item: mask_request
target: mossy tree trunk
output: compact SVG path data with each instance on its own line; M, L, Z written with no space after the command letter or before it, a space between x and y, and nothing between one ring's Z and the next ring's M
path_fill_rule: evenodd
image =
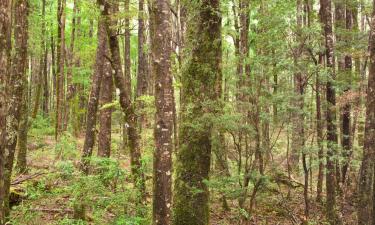
M211 146L212 120L214 116L216 101L218 97L215 89L218 83L221 82L221 58L222 54L221 43L221 25L220 0L200 0L198 1L184 1L185 5L188 11L187 15L192 16L188 21L188 30L186 40L187 62L183 72L182 81L182 102L180 134L180 146L177 158L175 190L174 201L173 224L178 225L205 225L209 224L209 191L206 182L209 178L211 155Z

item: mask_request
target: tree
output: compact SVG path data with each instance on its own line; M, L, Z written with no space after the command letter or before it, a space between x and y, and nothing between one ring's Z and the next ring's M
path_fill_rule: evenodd
M209 224L209 193L208 188L205 182L209 179L210 164L211 158L211 134L212 122L209 121L215 110L212 105L217 99L215 88L221 80L221 58L222 54L221 43L221 29L220 0L215 0L203 1L185 1L189 16L195 19L188 19L187 44L187 59L182 78L182 103L180 133L180 147L177 158L174 203L173 224L180 225L190 224L203 225Z
M65 58L65 25L66 17L65 12L66 4L66 0L58 0L58 7L57 18L58 24L57 47L56 45L57 50L56 55L57 53L57 64L58 64L56 72L56 111L55 140L59 137L63 129L63 125L64 107L63 109L64 101L64 84L65 76L64 72Z
M109 64L109 62L105 60L106 49L108 49L106 28L103 17L98 22L98 45L96 55L95 69L92 78L92 83L89 101L87 108L86 130L85 139L82 156L81 165L81 169L84 173L88 174L89 170L89 158L91 157L95 141L97 113L99 98L100 90L102 79L104 72L105 64Z
M18 147L17 163L16 168L19 173L23 173L27 172L27 153L28 133L28 129L29 123L28 116L28 107L27 88L25 88L23 95L23 99L21 105L21 118L19 126L18 134L18 138L17 149Z
M99 121L100 127L98 137L98 156L105 157L109 157L111 152L111 130L112 122L111 124L112 116L112 108L107 105L112 103L113 88L112 69L110 63L107 63L104 68L100 91L100 97L99 102L100 100L101 108L99 114ZM109 52L107 47L108 54Z
M166 225L171 224L172 186L172 155L173 145L172 141L173 127L173 109L174 103L172 82L171 65L171 16L169 8L169 0L155 0L150 3L151 13L150 17L153 21L151 29L152 59L152 73L155 80L155 104L156 108L154 133L155 141L153 180L154 181L153 192L153 225Z
M101 15L105 21L105 25L107 32L112 63L114 83L116 88L120 91L119 98L120 105L125 115L125 120L127 124L128 137L129 143L131 162L132 171L134 182L137 186L141 193L141 198L144 199L145 197L145 180L144 175L142 169L141 160L140 143L139 131L137 125L137 117L134 106L132 103L130 96L130 90L127 90L125 79L122 69L120 52L117 31L112 27L113 23L110 17L110 10L109 12L110 5L108 1L102 0L97 0L98 4L101 10Z
M5 160L6 120L7 111L5 83L9 72L11 45L11 5L9 0L0 0L0 86L0 149L0 224L4 224L5 222L4 206L5 194L4 178Z
M329 221L332 225L337 224L337 217L335 209L336 205L336 188L335 169L334 156L336 152L337 142L336 112L336 104L335 87L333 86L333 82L335 79L335 60L333 46L332 12L331 0L320 0L321 8L321 18L323 26L324 35L325 43L325 47L326 65L329 72L326 85L326 92L327 106L326 110L327 130L327 157L326 172L327 170L326 178L327 200L326 206L327 208L327 217Z
M142 112L143 105L139 98L140 97L147 94L149 75L148 60L148 56L146 48L145 48L147 40L145 34L145 24L144 19L146 15L144 8L144 0L139 0L138 17L138 59L137 82L135 100L139 101L138 108ZM144 115L140 115L137 122L137 127L141 130L144 123Z
M6 133L5 150L7 154L5 159L4 178L4 186L5 190L4 199L4 213L5 217L9 216L10 209L9 203L10 183L17 140L17 136L21 114L21 105L22 105L24 89L26 82L27 55L28 39L28 0L16 0L14 4L15 11L14 20L15 25L14 34L14 54L12 59L10 75L7 80L6 87L8 88L7 92L9 95L7 99Z
M374 177L373 179L374 170L375 148L375 77L375 7L375 1L373 1L373 10L371 26L370 30L369 47L370 55L369 72L367 92L366 114L365 129L365 135L363 151L363 157L359 177L359 184L358 219L358 225L370 225L375 221L375 217L373 213L373 201L371 193L374 193L373 187Z
M345 184L347 176L347 172L349 168L350 164L350 159L352 155L352 148L353 134L351 126L352 122L351 121L351 105L348 101L348 103L344 104L342 111L342 128L343 136L342 140L343 154L344 160L341 173L342 175L342 183ZM344 91L347 95L351 89L352 65L352 57L350 53L345 53L345 70L344 74L347 78L346 82L346 86ZM350 3L346 3L346 10L345 26L346 32L352 32L353 26L353 7ZM345 39L346 43L351 44L351 35L346 35ZM350 46L346 46L344 47L350 48Z

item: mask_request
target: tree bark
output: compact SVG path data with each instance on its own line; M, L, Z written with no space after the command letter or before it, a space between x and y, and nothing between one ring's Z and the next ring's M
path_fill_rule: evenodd
M220 4L220 0L199 0L189 4L187 15L194 16L194 19L188 19L187 48L187 65L182 77L182 110L180 132L180 147L177 158L174 204L174 213L173 224L178 225L205 225L209 224L209 191L205 181L209 179L210 164L211 158L211 145L212 123L209 118L212 118L215 109L211 106L212 102L218 100L215 89L219 80L221 83L221 59L222 55L221 42L221 27Z
M172 156L173 144L172 140L173 128L173 92L171 66L171 25L172 27L171 14L169 8L170 0L155 0L150 3L151 9L150 19L153 21L151 29L152 69L152 74L155 79L155 104L156 108L154 133L155 141L153 179L154 183L153 190L153 225L167 225L171 224L172 184Z
M5 145L6 160L4 172L4 188L5 186L4 213L5 217L8 217L10 212L9 201L10 183L17 140L17 135L21 114L21 103L23 99L23 94L26 81L27 56L28 38L28 0L16 0L14 4L15 10L14 21L15 25L14 34L14 44L15 50L12 61L10 76L7 81L6 87L8 88L9 97L7 103L7 114L6 121L7 125L6 132L6 147Z
M106 28L105 24L104 19L101 18L98 25L98 45L96 55L95 71L92 77L92 84L91 89L90 96L87 108L86 131L84 144L81 163L81 169L84 173L88 174L89 170L89 158L91 157L95 141L97 113L99 98L101 84L105 66L107 64L110 62L106 62L105 57L106 49L108 45L107 42L107 37Z
M335 79L335 65L333 36L332 21L332 11L331 0L320 0L321 10L321 16L323 27L325 43L326 66L328 67L329 72L326 85L326 92L327 106L326 110L327 130L327 142L326 185L327 192L326 213L328 221L333 225L337 224L338 220L336 212L336 195L335 162L334 157L336 153L337 141L336 112L336 100L335 87L333 86L333 82Z
M144 0L139 0L138 19L138 70L137 79L136 94L135 99L138 112L141 112L137 122L137 127L141 130L144 125L145 120L145 116L143 112L142 112L144 107L142 103L138 98L142 96L147 94L148 86L148 79L150 79L149 75L148 60L148 55L146 51L145 46L147 40L145 36L145 24L144 20L146 12L144 9Z
M97 0L98 4L101 10L101 14L103 17L107 31L107 35L109 40L109 46L111 54L112 66L113 70L114 82L117 89L119 89L120 95L120 104L123 111L125 115L125 120L127 124L128 135L130 152L132 172L134 181L141 193L142 200L146 199L145 198L145 179L144 174L142 170L141 157L140 142L139 131L137 125L137 116L135 112L134 106L130 98L130 90L127 90L125 80L122 69L119 44L116 30L113 28L109 10L109 3L105 0Z
M323 132L323 124L321 108L321 89L320 72L319 70L316 74L316 122L317 140L318 148L319 148L318 152L319 168L318 172L317 191L317 201L320 202L322 201L323 179L324 179L324 152L323 139L324 141ZM319 57L319 64L324 67L324 54L320 54Z
M64 112L64 116L63 121L64 119L63 130L65 131L67 130L70 117L70 109L71 109L73 105L73 101L76 87L73 82L73 71L75 64L75 57L76 59L75 49L76 31L78 8L78 0L74 0L73 3L74 3L73 10L73 15L71 29L71 37L69 49L66 55L70 57L66 59L68 65L67 72L67 79L66 77L67 88L66 99L63 112Z
M46 12L46 0L42 0L42 20L43 18L42 27L42 34L43 38L42 38L43 56L43 78L42 76L43 84L43 111L45 117L49 112L49 88L48 69L48 50L46 42L46 20L45 16Z
M338 65L338 76L344 78L345 68L345 58L344 51L342 47L344 41L344 37L343 33L345 28L345 3L341 0L336 2L335 3L335 28L336 44L337 48L336 49ZM343 148L344 152L348 150L347 148L348 142L347 144L348 137L345 133L349 132L350 118L348 118L348 114L350 117L350 111L347 111L346 105L340 109L341 117L340 115L341 125L341 130L342 134L341 139L341 145ZM336 175L337 187L339 187L341 180L342 182L341 175L340 160L335 158L336 169ZM345 161L345 156L344 159Z
M130 99L132 97L131 80L131 39L130 24L130 20L128 16L125 19L124 30L125 28L124 41L124 69L125 81L126 89L129 90L129 95ZM124 119L122 127L123 133L122 132L123 138L122 136L123 144L123 148L124 148L128 145L127 136L128 138L127 128L127 124L125 120L126 119ZM124 7L125 12L129 12L130 8L130 0L125 0Z
M353 141L352 135L355 135L350 131L352 131L351 124L351 105L348 101L343 107L342 112L342 127L343 137L342 141L343 153L343 162L341 175L342 177L342 183L345 184L347 175L347 172L350 165L350 159L352 155L352 139ZM352 57L350 53L346 53L345 58L345 71L344 75L347 77L346 83L347 87L345 89L345 93L349 92L351 88L352 66ZM353 12L352 7L348 3L346 6L346 32L351 32L353 27ZM345 39L348 43L352 43L350 36L346 35Z
M5 196L4 175L5 159L6 155L5 153L6 123L6 119L7 111L5 83L8 76L10 63L11 43L11 5L10 0L0 0L0 86L0 149L0 223L1 225L5 223L4 204Z
M305 121L304 116L304 85L305 79L303 73L300 68L299 61L302 56L303 51L304 47L302 32L303 24L303 7L302 0L297 0L297 35L298 47L294 51L293 58L294 56L294 62L296 69L293 79L294 81L294 89L295 97L293 100L294 109L292 117L292 125L293 123L292 135L291 150L289 162L289 170L293 173L298 171L301 154L303 150L305 142L304 133L304 125Z
M57 51L57 62L58 64L56 72L56 105L55 138L57 140L63 130L64 100L64 82L65 76L64 72L65 54L65 20L66 20L65 16L66 0L58 0L58 9L57 16L58 24L57 47L56 45Z
M111 130L112 122L111 124L112 116L112 107L104 106L112 102L113 88L112 70L111 65L107 63L104 68L104 72L101 84L100 95L100 100L101 107L105 107L100 109L99 116L99 122L100 128L98 136L98 157L110 157L111 151Z
M373 176L374 172L375 146L375 1L373 1L373 10L370 34L369 45L370 55L369 72L367 92L366 114L363 156L359 177L359 187L358 194L359 192L358 211L358 225L372 225L375 220L373 213L373 206L371 192L374 196L374 193L372 189L374 180Z
M27 87L25 87L23 98L21 105L21 118L19 126L18 135L18 141L17 146L18 150L17 161L16 169L18 173L22 174L27 172L27 151L28 135L27 137L28 131L28 108Z

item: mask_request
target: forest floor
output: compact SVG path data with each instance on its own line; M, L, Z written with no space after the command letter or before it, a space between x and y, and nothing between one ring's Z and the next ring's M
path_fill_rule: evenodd
M79 170L80 150L83 145L84 137L73 138L68 135L63 137L59 143L55 143L53 135L44 135L42 139L38 134L31 137L29 142L28 165L28 173L23 175L15 175L13 179L12 191L13 195L12 201L13 207L11 218L13 225L86 224L113 224L134 225L149 224L151 208L151 197L148 197L146 206L137 204L137 193L131 183L129 167L129 160L126 154L115 150L111 160L102 160L96 159L91 163L102 173L94 173L88 177L80 175ZM222 208L221 194L214 187L211 192L211 225L220 225L244 224L251 225L289 225L300 224L306 220L304 213L305 208L303 194L303 186L290 188L288 196L288 186L275 183L265 190L261 190L257 193L256 202L251 216L244 210L239 210L237 199L228 197L229 212ZM324 205L317 203L311 195L309 224L324 224ZM355 224L355 210L351 201L347 200L340 204L343 223L348 225ZM147 190L150 194L152 188L151 179L147 179ZM120 141L120 137L113 136L115 143ZM84 215L85 222L77 219ZM150 178L151 172L146 170L146 175ZM303 181L302 177L295 179ZM150 155L148 161L152 162ZM351 198L349 193L347 199ZM114 150L118 146L114 145Z

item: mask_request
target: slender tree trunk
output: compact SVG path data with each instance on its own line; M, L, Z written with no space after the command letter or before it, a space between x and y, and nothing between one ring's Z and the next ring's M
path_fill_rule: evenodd
M7 104L8 108L8 112L6 120L7 124L6 133L6 145L5 150L8 154L6 158L6 162L4 172L5 200L4 198L4 212L6 217L8 217L10 212L9 201L10 183L17 140L17 135L21 113L21 103L23 99L23 94L26 81L27 56L28 30L28 0L16 0L14 4L15 10L14 21L15 25L14 34L14 41L15 51L12 60L11 73L6 85L8 89L9 96Z
M326 85L326 91L327 107L326 111L327 129L327 146L326 181L327 197L326 208L327 218L331 225L336 225L338 222L336 211L336 195L335 162L334 157L336 152L337 142L336 112L336 100L335 87L333 86L333 82L335 79L335 65L333 36L332 21L332 11L331 0L320 0L321 8L321 15L324 33L326 57L326 65L329 71L328 79Z
M86 131L84 144L81 164L81 169L84 173L88 174L89 170L89 158L91 157L95 141L97 113L99 98L100 90L102 79L104 72L105 64L109 64L109 62L105 60L105 55L108 44L107 43L107 38L106 27L104 21L104 19L100 19L98 26L98 45L96 55L95 71L92 77L92 84L91 89L90 96L87 108Z
M3 225L5 222L5 215L4 208L5 194L4 177L5 161L6 119L7 111L5 83L9 73L11 46L11 5L9 0L0 0L0 86L0 149L0 224Z
M317 142L319 150L318 151L319 169L318 173L317 190L317 201L320 202L322 201L322 191L323 187L324 171L324 156L323 135L323 125L321 107L321 85L320 76L320 72L319 70L316 74L316 124L317 138ZM319 64L323 66L324 66L324 55L320 53L319 58Z
M45 54L42 54L39 63L39 68L36 74L36 78L35 79L36 83L35 98L33 111L31 116L34 120L35 119L38 113L40 106L41 97L43 77L43 70L44 66L43 63L44 57L43 55Z
M152 74L155 79L155 104L156 108L154 136L155 136L155 142L153 178L154 183L153 190L153 225L167 225L171 224L172 184L172 156L173 144L172 140L173 130L173 94L171 66L171 31L172 25L171 14L169 8L170 0L153 0L150 5L151 9L150 19L153 21L151 29L152 69Z
M347 103L343 106L342 113L342 129L343 137L342 141L343 153L342 179L342 183L345 184L347 175L347 172L350 165L350 161L352 153L352 142L353 138L352 137L353 133L351 133L352 129L351 128L351 103ZM351 88L352 66L352 58L350 53L346 53L345 58L345 74L344 72L345 77L348 77L346 86L345 90L345 94L349 92ZM352 6L346 4L346 31L351 32L353 27ZM344 39L350 43L351 43L351 39L350 36Z
M43 78L42 76L43 84L43 111L45 117L49 112L49 88L48 69L48 49L46 43L46 20L45 16L46 12L46 0L42 0L42 21L43 19L42 26L42 34L43 38L42 38L43 56Z
M345 6L344 1L340 0L340 1L335 2L335 33L337 45L338 46L336 50L337 54L337 59L338 69L337 74L340 80L340 77L344 78L345 74L345 58L344 49L340 48L340 46L344 40L344 36L343 34L345 27ZM348 114L350 117L350 111L347 111L346 105L340 109L341 113L340 119L341 125L341 145L345 151L343 152L348 151L347 147L348 143L347 143L349 136L345 136L345 133L349 132L350 118L348 118ZM341 175L340 160L335 158L336 169L335 167L336 173L336 177L337 187L339 187L342 180ZM344 159L345 161L345 156Z
M125 19L125 25L124 46L124 63L125 71L124 69L125 80L126 90L130 91L129 92L129 95L130 99L132 95L131 82L131 39L130 24L130 20L127 16ZM127 140L128 133L127 130L127 124L124 118L123 125L123 139L122 137L123 142L123 146L124 148L128 145ZM124 8L125 12L129 12L130 8L130 0L125 0Z
M56 97L57 91L56 93L57 81L57 77L56 52L56 46L53 31L51 31L50 44L51 51L51 55L52 79L52 83L51 98L50 103L51 101L51 105L50 109L54 109L56 104Z
M145 36L145 24L144 20L146 12L144 9L144 0L139 0L138 21L138 66L137 83L136 90L135 103L137 107L137 111L141 111L144 107L141 101L138 102L138 98L142 96L147 94L148 84L148 79L151 79L148 75L148 55L146 51L145 45L148 39ZM137 123L138 123L137 127L141 130L144 125L145 121L145 115L142 113L139 117Z
M369 72L367 92L366 114L365 135L364 143L362 164L361 165L359 179L359 191L358 212L358 225L372 225L375 220L373 213L373 206L371 192L374 196L374 193L372 189L374 180L373 176L374 172L375 148L375 1L373 1L373 12L371 26L369 43L370 57Z
M293 58L294 56L294 63L297 70L295 73L293 78L294 82L294 92L296 96L293 102L295 108L292 117L292 124L293 128L292 130L291 149L289 162L290 167L289 169L292 173L292 174L299 171L299 164L301 156L302 151L304 147L304 109L304 78L303 71L300 70L299 61L302 56L304 46L302 33L303 23L303 7L302 0L297 0L297 35L298 47L294 51Z
M58 138L63 130L64 100L64 84L65 76L64 72L65 54L65 20L66 20L65 16L66 0L58 0L58 12L57 16L58 24L57 47L57 62L58 64L56 74L56 105L55 138L56 139Z
M75 59L75 47L76 31L78 7L78 1L74 0L73 15L71 29L71 37L69 49L66 55L70 57L66 59L68 65L67 74L67 80L66 78L67 88L66 99L63 112L64 112L64 118L63 130L65 131L67 130L70 117L70 109L72 108L74 101L73 103L75 92L75 86L72 81L73 77L73 68L76 60Z
M173 224L178 225L205 225L209 224L209 191L205 181L209 179L210 164L211 158L211 137L212 123L204 118L210 118L210 114L216 111L206 103L218 100L215 89L221 76L221 59L222 55L221 42L221 31L220 0L214 0L204 1L200 0L193 3L189 7L187 15L194 15L195 19L189 19L187 40L189 59L187 63L187 67L183 74L182 81L182 113L180 131L180 147L177 158L176 177L174 203L174 217Z

